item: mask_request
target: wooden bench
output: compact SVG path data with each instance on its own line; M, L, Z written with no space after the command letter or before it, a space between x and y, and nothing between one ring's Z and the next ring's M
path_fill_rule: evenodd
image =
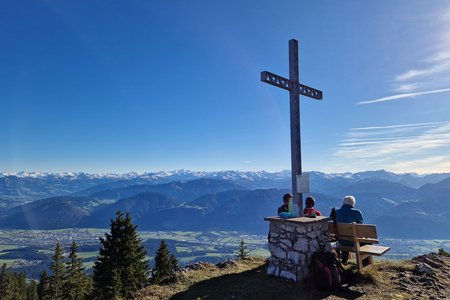
M355 253L358 270L361 270L368 265L373 264L373 255L380 256L390 250L390 247L374 245L380 243L377 234L376 225L366 224L359 224L337 223L338 239L341 241L350 241L354 243L354 246L340 246L339 250ZM335 230L335 226L332 222L328 222L328 233L332 241L336 241ZM368 263L363 265L363 259Z

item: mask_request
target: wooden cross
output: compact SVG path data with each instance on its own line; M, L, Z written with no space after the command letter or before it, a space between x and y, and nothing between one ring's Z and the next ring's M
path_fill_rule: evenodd
M291 143L291 156L292 178L292 191L294 204L298 205L299 211L299 216L303 216L303 206L302 191L298 192L297 183L302 174L301 153L300 115L300 105L299 96L300 94L317 100L322 100L322 91L303 85L299 83L298 43L294 38L289 41L289 79L284 78L275 74L265 71L261 72L261 81L288 90L290 93L290 121Z

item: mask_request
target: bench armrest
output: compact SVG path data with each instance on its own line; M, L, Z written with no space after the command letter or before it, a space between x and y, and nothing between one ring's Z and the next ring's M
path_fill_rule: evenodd
M362 241L363 243L378 244L379 242L379 240L378 239L370 238L358 238L357 241L361 243Z
M365 245L360 247L360 253L362 254L366 254L380 256L390 250L390 247L381 246Z

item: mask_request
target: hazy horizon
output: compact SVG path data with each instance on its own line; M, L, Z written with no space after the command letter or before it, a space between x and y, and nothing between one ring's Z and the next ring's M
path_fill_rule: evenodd
M216 170L192 170L181 168L181 169L148 171L140 172L135 171L119 172L98 172L76 171L64 171L60 172L54 171L20 171L14 172L4 171L0 171L1 175L8 174L14 175L21 174L88 174L111 175L121 175L134 174L141 175L150 174L169 173L169 174L182 172L203 173L212 173L229 172L250 173L254 173L263 172L271 174L280 173L289 173L290 175L291 170L287 169L277 171L257 170L234 170L230 169ZM316 172L326 174L352 174L368 172L383 172L398 174L398 175L405 174L414 174L419 176L423 176L435 174L446 174L450 172L418 173L420 172L395 172L388 170L382 169L374 170L368 170L352 172L351 171L337 172L325 172L314 170L307 170L302 172L305 173Z

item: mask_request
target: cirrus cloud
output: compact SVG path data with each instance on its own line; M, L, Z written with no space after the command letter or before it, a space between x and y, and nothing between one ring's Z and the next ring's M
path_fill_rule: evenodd
M440 93L449 92L450 88L444 88L446 89L442 89L427 91L418 92L410 93L406 93L389 96L375 99L371 100L361 101L356 104L360 105L369 104L389 101L415 97L424 95Z
M450 121L444 122L434 122L390 125L386 126L373 126L354 128L349 129L345 136L334 150L334 157L338 166L344 166L348 169L362 169L383 168L398 172L421 172L426 173L435 172L450 171Z

